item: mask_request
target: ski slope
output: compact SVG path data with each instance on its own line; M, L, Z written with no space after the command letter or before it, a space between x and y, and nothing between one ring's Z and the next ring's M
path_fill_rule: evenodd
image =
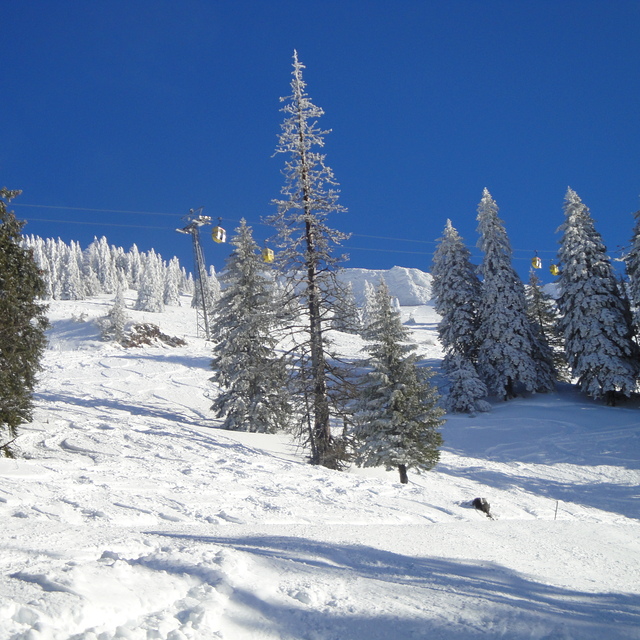
M132 320L158 323L163 332L185 338L188 346L171 348L159 345L128 350L100 341L93 319L106 314L112 300L105 296L81 302L52 301L50 341L37 394L36 416L18 439L22 459L0 459L1 576L0 581L0 640L100 639L350 640L498 638L543 640L640 639L640 413L637 401L609 409L564 386L556 394L532 396L495 404L488 414L447 416L441 464L425 475L409 474L410 485L399 485L397 473L374 469L337 472L307 465L305 455L289 437L221 431L209 409L214 389L209 382L210 345L195 336L195 318L187 303L158 314L129 311ZM435 329L438 318L429 304L402 308L424 359L436 367L441 356ZM362 344L356 337L335 333L336 344L346 357L357 357ZM474 497L487 497L497 520L492 521L468 505Z

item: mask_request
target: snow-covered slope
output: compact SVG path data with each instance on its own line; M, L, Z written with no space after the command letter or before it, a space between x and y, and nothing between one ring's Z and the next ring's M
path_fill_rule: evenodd
M394 637L455 639L482 638L569 640L640 638L640 499L640 413L636 403L610 409L582 398L568 387L548 396L533 396L495 405L492 412L475 417L451 416L442 431L446 442L441 463L427 475L410 474L410 485L399 485L396 473L379 469L336 472L307 465L303 453L288 437L221 431L210 412L209 345L194 336L195 320L190 307L170 307L161 315L130 312L134 319L158 323L165 333L186 338L187 347L156 346L127 350L100 342L92 318L105 314L111 300L100 298L85 302L53 302L50 309L53 322L34 422L24 428L18 440L24 459L0 461L0 520L1 524L0 639L23 640L185 638L239 640L386 640ZM431 306L403 308L424 359L436 363L441 356L435 334L436 317ZM357 356L361 345L355 337L335 333L336 342L346 357ZM497 518L493 522L468 505L474 497L487 497Z
M380 283L380 279L384 278L391 296L398 299L401 306L423 305L429 302L431 298L431 275L415 268L408 268L395 266L387 270L374 270L354 268L344 269L339 275L344 282L351 282L357 302L362 305L364 301L364 293L365 281L376 287Z

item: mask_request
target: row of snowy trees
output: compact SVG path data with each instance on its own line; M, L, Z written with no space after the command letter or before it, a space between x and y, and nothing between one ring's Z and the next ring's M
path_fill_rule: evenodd
M618 395L630 396L637 388L640 365L629 303L624 287L619 283L588 209L572 189L567 190L558 261L560 273L557 283L560 297L555 301L544 291L534 273L526 290L511 264L511 248L495 202L486 188L478 208L479 247L483 252L483 259L478 268L470 262L470 253L449 220L434 257L432 272L436 309L442 317L438 330L445 355L443 366L450 380L447 410L469 412L487 409L486 396L491 394L508 400L519 391L544 392L553 390L556 380L574 379L582 391L593 398L604 398L612 405ZM635 308L640 307L639 287L640 221L634 235L634 247L628 257L630 288Z
M332 172L316 149L324 145L324 133L317 124L323 112L310 101L302 76L303 66L294 54L292 92L282 110L286 114L276 152L286 154L282 197L273 201L278 212L266 220L275 227L278 251L273 268L263 262L249 228L243 221L231 243L235 246L221 275L222 294L214 308L216 331L212 380L220 389L212 407L226 428L254 431L296 430L310 449L310 462L338 469L350 458L362 466L380 465L399 470L401 482L407 482L407 469L431 469L438 459L443 410L437 406L438 395L429 381L430 371L419 366L414 349L383 282L375 293L375 302L368 305L364 326L368 357L355 366L341 362L333 351L329 329L358 331L362 324L351 293L336 277L342 257L334 255L345 235L327 226L327 216L345 210L338 203L337 185Z
M68 244L59 239L45 239L35 236L26 236L22 244L32 251L36 262L43 273L46 299L78 300L103 293L114 294L119 290L133 289L138 292L136 309L149 312L161 312L165 305L180 305L180 294L194 294L193 276L181 266L176 256L167 262L152 249L147 252L140 252L135 243L128 252L120 247L110 246L105 237L95 239L84 251L77 242L72 241ZM214 300L219 294L219 284L212 267L206 287Z

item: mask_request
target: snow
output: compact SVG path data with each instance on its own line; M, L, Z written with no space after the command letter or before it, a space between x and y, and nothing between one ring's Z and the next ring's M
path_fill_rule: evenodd
M418 269L395 266L387 270L374 270L355 268L346 269L340 273L341 279L352 283L354 295L359 305L364 303L364 297L365 282L369 282L375 289L379 284L382 277L386 281L391 297L398 299L400 305L405 306L421 305L426 304L431 300L431 275Z
M158 323L163 332L185 338L188 346L173 348L160 345L127 350L101 341L93 319L107 314L113 297L50 303L51 329L33 424L25 425L18 440L23 458L0 461L1 574L0 581L0 636L1 640L132 639L384 640L389 638L587 640L640 638L640 408L636 402L610 408L582 396L567 385L554 394L533 395L494 405L487 414L448 416L442 461L431 473L409 475L410 484L400 485L397 472L354 468L341 473L307 465L304 454L288 436L222 431L211 413L210 345L195 336L196 320L187 300L156 315L132 310L135 292L126 294L131 320ZM437 365L441 357L433 307L421 303L401 309L425 361ZM361 339L335 332L336 343L347 358L358 355ZM496 518L493 522L469 506L473 497L487 497Z

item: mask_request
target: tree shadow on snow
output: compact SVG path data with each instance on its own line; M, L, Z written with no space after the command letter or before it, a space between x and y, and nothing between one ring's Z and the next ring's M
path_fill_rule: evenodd
M187 408L192 415L187 415L187 411L180 413L169 408L164 409L144 404L136 404L125 402L119 399L98 398L94 396L82 397L59 392L51 393L41 391L34 394L35 399L53 403L53 406L46 407L48 411L53 412L57 411L55 403L63 403L77 407L85 407L91 416L108 421L108 416L102 416L95 412L100 409L110 412L122 412L135 416L165 420L175 423L198 427L209 426L215 426L210 422L211 418L193 415L193 409ZM68 413L66 409L61 409L62 413ZM185 409L181 404L175 407Z
M279 601L259 599L254 592L236 588L231 597L234 604L242 606L229 609L241 612L241 624L247 628L255 622L257 634L268 625L275 636L302 638L366 638L373 640L410 637L467 638L484 637L531 638L533 628L539 638L578 637L582 639L613 638L632 638L640 626L640 602L634 594L585 592L547 585L495 563L406 556L362 545L334 544L287 536L206 537L160 532L148 533L204 544L218 545L268 560L275 574L283 577ZM375 611L370 614L349 613L363 608L363 601ZM156 569L172 572L172 568L164 564ZM185 566L174 567L175 572L185 573Z

